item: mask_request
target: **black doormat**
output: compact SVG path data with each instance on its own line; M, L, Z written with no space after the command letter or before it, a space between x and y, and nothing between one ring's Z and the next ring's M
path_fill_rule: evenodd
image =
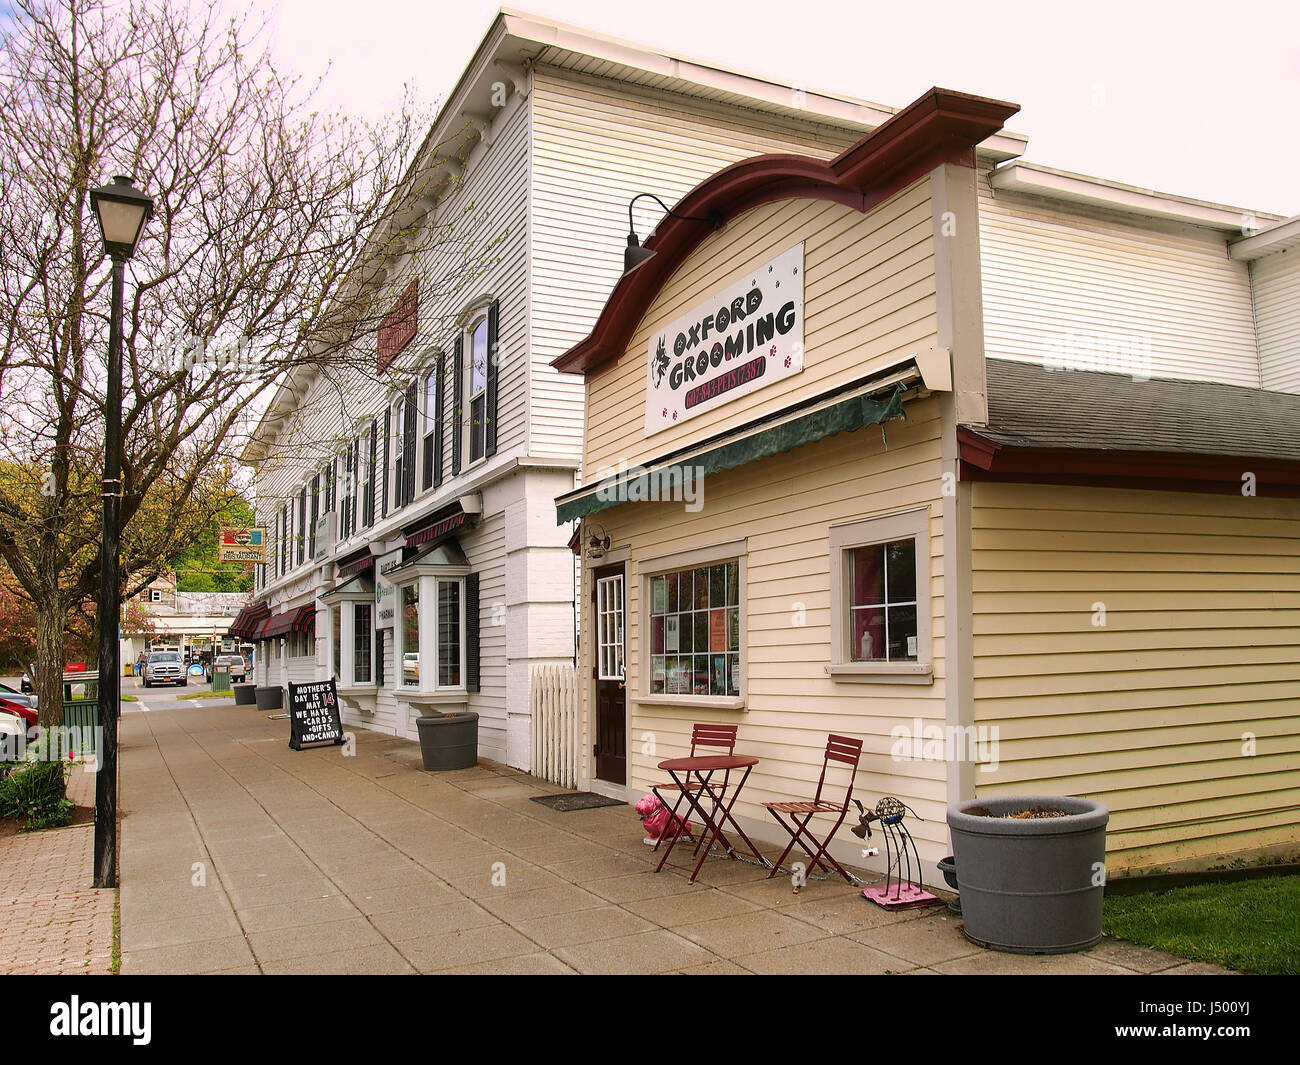
M623 802L593 793L568 793L546 796L533 796L530 801L537 802L559 812L568 812L627 804Z

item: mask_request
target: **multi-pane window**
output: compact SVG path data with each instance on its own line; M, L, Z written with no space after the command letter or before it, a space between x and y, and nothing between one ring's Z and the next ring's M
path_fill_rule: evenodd
M740 691L740 581L738 561L733 560L705 566L672 571L653 576L649 580L651 637L650 694L683 694L713 696L738 696Z
M424 418L422 443L423 461L422 490L432 487L435 477L436 438L438 405L438 376L436 362L434 367L430 369L424 381Z
M404 475L404 449L402 445L402 436L405 416L404 399L399 397L395 405L395 430L398 435L398 445L394 448L393 469L393 499L395 508L403 505L405 501L403 497Z
M441 579L438 583L438 687L459 687L461 682L461 582L456 580L445 581Z
M373 649L372 606L365 603L353 603L353 684L367 684L371 682Z
M359 470L360 482L358 493L360 504L358 519L360 525L367 526L373 521L370 505L370 496L372 468L370 464L371 444L370 428L366 428L359 438Z
M300 491L298 501L298 511L296 527L297 534L296 539L296 548L297 564L301 565L305 560L307 512L307 487L305 484Z
M486 400L488 360L488 322L486 316L475 324L470 335L469 400L469 461L474 462L486 454Z
M916 580L916 539L908 538L880 544L857 547L848 551L849 577L849 652L851 661L917 661L918 647Z
M416 581L401 587L401 633L401 682L403 686L419 687L420 678L419 629L420 625L419 610L419 582Z
M622 679L624 675L624 610L623 579L622 574L598 579L596 586L597 629L598 639L598 675L600 679Z

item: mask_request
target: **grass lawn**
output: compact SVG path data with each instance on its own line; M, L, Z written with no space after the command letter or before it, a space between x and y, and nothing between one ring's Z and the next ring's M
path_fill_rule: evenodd
M1191 959L1206 961L1245 972L1263 974L1300 974L1300 877L1280 875L1250 880L1181 887L1162 892L1106 897L1103 922L1105 933Z
M207 691L179 696L178 698L182 700L187 700L228 696L233 696L233 690L218 690L216 691Z

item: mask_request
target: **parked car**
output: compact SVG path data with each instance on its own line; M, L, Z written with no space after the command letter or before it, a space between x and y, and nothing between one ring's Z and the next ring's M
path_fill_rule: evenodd
M179 651L158 651L149 653L144 669L143 684L146 689L156 684L174 684L187 687L188 679L186 670Z
M231 682L238 681L242 682L246 679L247 667L241 655L223 655L216 658L215 670L225 669L229 671Z
M19 691L0 681L0 699L5 699L19 704L36 708L39 698L34 694Z
M35 667L33 662L23 672L20 679L20 684L21 692L25 694L31 694L34 690Z
M18 703L0 696L0 712L13 715L21 719L24 723L24 729L36 726L38 722L38 713L34 707Z

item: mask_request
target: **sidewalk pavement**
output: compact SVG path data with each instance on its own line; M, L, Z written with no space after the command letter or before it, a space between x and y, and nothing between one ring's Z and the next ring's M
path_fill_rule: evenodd
M14 835L0 840L0 925L5 931L0 951L0 975L54 974L107 974L111 972L115 891L90 888L93 876L93 824ZM68 778L68 797L81 806L94 806L95 777L77 767Z
M842 882L811 882L796 896L786 876L766 880L766 870L741 862L709 859L694 886L679 872L656 873L637 818L628 805L559 814L529 799L563 790L504 766L483 763L471 770L434 774L422 772L417 744L359 730L351 757L337 746L290 752L287 721L271 721L253 708L229 705L125 715L122 721L122 973L1194 973L1220 970L1112 939L1084 953L1053 956L1019 956L986 951L968 942L944 907L891 913L878 908Z

